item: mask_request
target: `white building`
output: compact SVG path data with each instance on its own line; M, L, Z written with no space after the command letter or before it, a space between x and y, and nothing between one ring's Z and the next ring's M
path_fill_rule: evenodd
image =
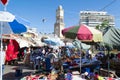
M81 24L85 24L91 27L95 27L95 26L99 25L105 20L109 21L109 25L111 26L115 26L114 18L115 17L106 13L108 12L100 11L80 11L80 24L83 23Z

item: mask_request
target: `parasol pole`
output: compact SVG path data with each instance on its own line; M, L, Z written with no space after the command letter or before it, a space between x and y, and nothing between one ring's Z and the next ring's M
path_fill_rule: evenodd
M2 70L3 72L2 68L3 70L2 60L3 62L2 58L3 52L2 54L3 49L2 40L2 31L3 27L2 29L4 22L2 21L0 22L1 32L0 34L1 38L1 43L0 47L1 45L0 51L1 49L0 60L0 80L4 79L2 78L3 76L2 77L3 73ZM2 3L4 7L4 11L8 10L6 9L7 7L7 3L8 5L9 0L1 0L1 4Z
M80 75L81 73L82 62L81 57L82 59L81 55L81 51L80 54ZM80 51L80 50L79 49L79 51Z
M108 55L108 59L107 57L108 63L107 65L108 69L108 77L110 77L110 57L109 59L110 55L110 49L109 44L107 47L106 45Z
M2 67L2 63L3 59L2 61L2 56L3 52L2 54L3 49L2 40L2 28L3 24L4 23L0 22L1 32L0 34L1 38L1 46L0 51L1 49L0 61L0 80L2 80L2 70L3 72Z
M81 52L82 48L82 45L79 49L80 53L80 73L81 75L81 71L82 67L81 69L82 65L82 54L81 56L82 52L81 54L82 50ZM81 43L80 44L81 46Z
M76 38L73 42L73 45L77 47L79 52L80 52L80 58L79 56L80 62L80 67L79 65L80 69L80 75L81 73L82 61L82 56L81 58L82 55L81 54L82 46L80 41Z
M7 10L6 6L7 8L6 4L4 7L4 11L8 11Z

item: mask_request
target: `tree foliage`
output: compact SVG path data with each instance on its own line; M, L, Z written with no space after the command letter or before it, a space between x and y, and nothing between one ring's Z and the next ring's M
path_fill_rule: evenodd
M104 20L101 24L96 26L96 29L98 29L102 31L104 29L109 26L109 21L108 20Z

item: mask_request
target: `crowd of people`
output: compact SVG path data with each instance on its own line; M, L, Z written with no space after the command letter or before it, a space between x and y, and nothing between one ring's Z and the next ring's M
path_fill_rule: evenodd
M107 60L107 55L103 52L97 52L97 54L93 54L92 48L86 49L88 50L83 50L75 48L71 48L67 46L57 47L53 47L46 45L48 46L38 46L36 47L32 46L28 47L20 48L17 42L13 40L10 40L11 43L9 43L4 52L5 56L3 67L6 62L9 64L13 64L15 60L22 60L26 67L27 66L32 66L33 69L38 70L42 69L44 71L48 72L48 74L53 72L51 71L53 71L58 74L56 78L58 79L56 80L61 80L61 78L68 78L65 80L72 80L72 70L69 68L75 63L76 65L76 62L73 61L78 58L79 59L78 64L80 64L80 57L82 62L82 64L90 63L98 61L102 63L108 63ZM95 80L95 75L99 73L92 71L95 70L90 68L90 71L87 72L86 70L82 68L82 73L79 73L84 75L85 76L81 76L86 79L88 79L87 78L91 80ZM113 54L109 55L110 59L116 60L120 57L118 56ZM64 67L63 63L67 64L68 67L66 68ZM60 77L61 75L65 75L65 77ZM102 80L101 76L96 78L101 78L101 80ZM100 65L99 68L101 67ZM93 76L94 73L94 78ZM14 48L13 46L14 44ZM92 78L91 76L92 74ZM12 53L14 54L11 54ZM11 57L12 56L14 57Z
M65 78L64 79L66 78L66 80L72 80L72 71L71 73L72 69L71 71L70 68L67 69L67 72L65 72L63 71L66 71L61 68L61 64L63 68L63 63L65 63L69 64L70 67L71 62L72 63L74 62L72 61L76 58L79 58L81 56L84 60L85 62L85 59L91 61L92 63L92 60L97 61L97 56L99 56L103 57L105 55L101 54L101 53L93 58L91 50L89 49L85 52L78 50L76 48L74 49L66 47L60 47L56 49L55 49L51 47L45 46L41 46L43 47L31 47L24 49L24 59L23 61L25 65L31 65L30 62L33 62L33 69L40 69L40 68L50 73L54 72L55 73L59 74L58 76L57 74L56 80L61 80L61 78ZM59 76L64 75L64 77L61 77ZM65 75L64 73L65 73L67 74ZM86 78L85 76L84 78Z

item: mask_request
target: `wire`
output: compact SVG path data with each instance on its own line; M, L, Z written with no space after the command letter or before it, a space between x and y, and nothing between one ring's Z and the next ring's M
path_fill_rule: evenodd
M118 0L114 0L108 4L99 10L99 11L103 11L104 10L111 5L117 1ZM65 12L70 14L74 14L78 15L80 13L73 11L65 11Z
M99 10L102 11L104 10L115 2L117 1L115 0L114 0Z

